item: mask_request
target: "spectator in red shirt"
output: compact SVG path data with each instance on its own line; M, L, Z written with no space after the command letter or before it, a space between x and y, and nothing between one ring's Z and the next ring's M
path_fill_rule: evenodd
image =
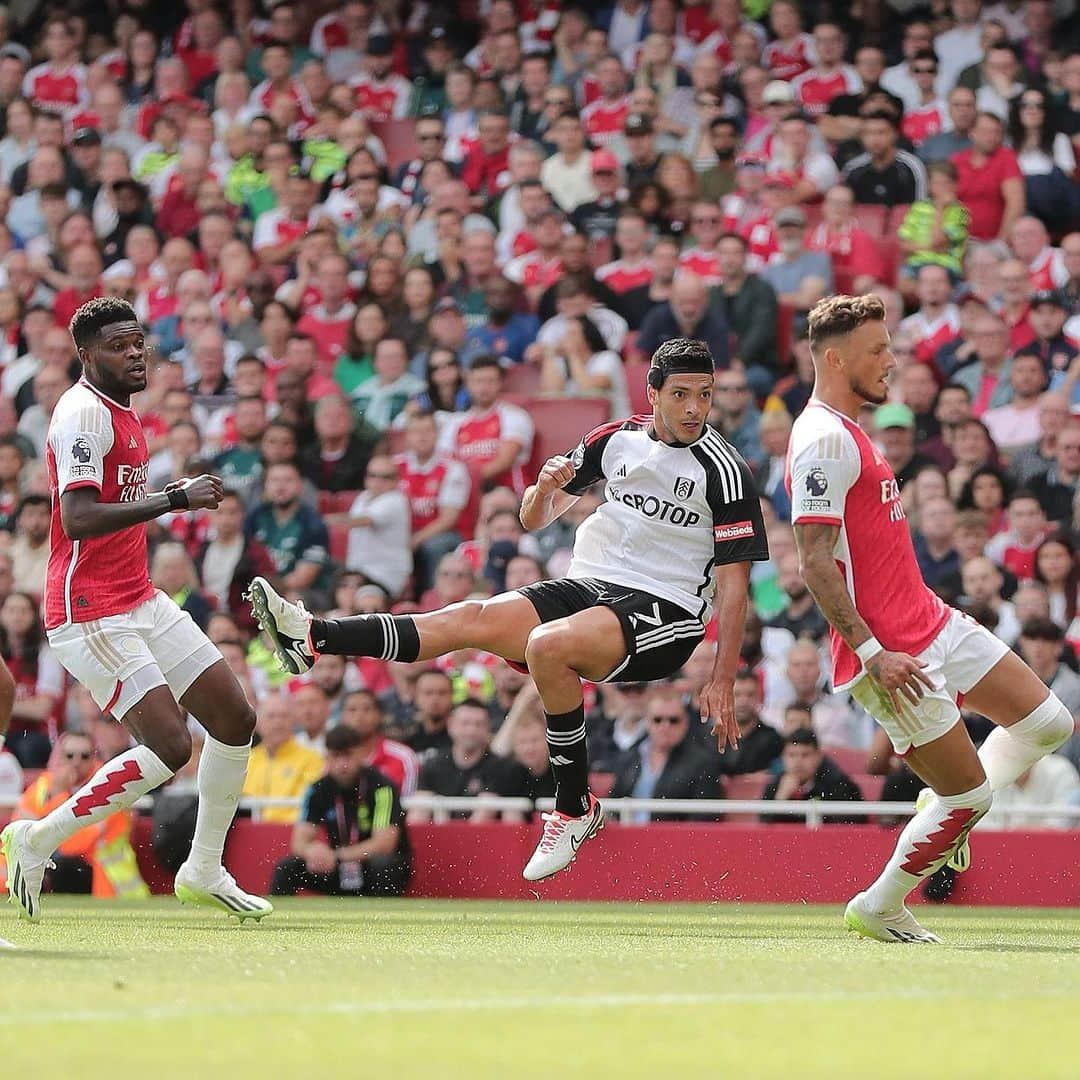
M364 755L365 764L377 770L392 781L402 795L409 795L415 791L419 770L419 760L415 752L404 744L383 736L384 712L376 695L366 688L347 693L342 700L340 724L358 732L365 739L358 750Z
M1034 579L1036 575L1036 554L1046 535L1048 527L1046 515L1035 494L1026 489L1014 493L1009 500L1007 512L1008 530L995 535L986 545L986 555L1021 581Z
M332 253L323 256L318 263L314 284L322 301L303 315L297 325L299 330L310 335L316 342L320 361L326 370L330 370L341 353L357 310L356 306L350 301L349 264L343 255Z
M1015 153L1003 145L1005 129L1003 121L994 113L981 111L971 132L971 147L952 156L958 172L957 196L968 208L971 215L970 234L971 239L987 241L996 239L1006 241L1013 224L1025 211L1026 203L1023 178Z
M103 292L100 280L102 265L100 256L95 248L89 245L83 245L71 251L67 260L68 275L71 285L57 294L54 301L53 309L55 318L58 324L66 327L79 306L93 298L102 296Z
M171 238L187 236L198 227L200 216L197 200L200 183L205 179L209 165L209 154L200 146L188 142L181 151L174 174L169 181L156 218L156 224L159 232Z
M482 209L487 201L499 194L509 184L509 163L508 159L510 135L509 119L505 114L495 111L489 111L482 115L479 121L479 143L467 154L462 167L461 176L469 190L473 207L478 210Z
M1001 298L1000 313L1009 328L1009 339L1010 349L1015 351L1030 345L1036 338L1030 322L1032 288L1030 280L1030 272L1021 259L1006 259L1000 266Z
M875 283L885 281L891 274L878 244L855 220L855 197L850 187L840 184L830 187L824 198L822 220L811 232L807 241L807 249L827 252L831 257L838 291L859 294L869 291Z

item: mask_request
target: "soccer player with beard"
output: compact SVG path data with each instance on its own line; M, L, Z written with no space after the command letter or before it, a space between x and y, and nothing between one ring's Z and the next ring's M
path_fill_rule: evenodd
M189 759L192 745L183 710L195 716L208 731L197 774L198 810L190 856L177 873L174 889L180 901L219 909L242 919L260 919L274 910L266 900L242 891L221 863L226 834L234 815L247 767L255 716L226 660L186 613L151 583L148 572L146 523L169 513L217 508L225 491L219 478L207 475L175 481L158 493L146 493L148 451L142 425L129 400L147 384L147 350L144 333L130 304L118 298L99 298L82 305L71 319L71 332L83 366L84 376L58 400L50 421L46 453L52 499L51 547L44 602L46 632L51 649L70 674L87 688L100 709L123 723L139 744L107 762L81 789L39 821L13 821L0 834L11 900L30 921L40 919L40 890L52 854L67 837L121 809L168 781Z
M967 833L990 808L993 792L1007 786L1071 736L1074 721L1065 706L1015 653L970 617L945 605L922 581L894 472L856 421L862 407L887 401L889 377L895 367L883 305L876 296L838 296L819 302L810 313L809 330L816 377L813 396L792 428L787 479L792 498L792 516L804 579L831 627L834 689L851 693L883 726L897 751L928 786L917 801L917 812L900 834L894 854L877 880L848 904L844 923L858 934L888 942L935 942L940 939L919 925L904 903L915 886L947 862L960 870L968 865ZM977 753L956 707L959 693L968 707L998 725Z
M556 519L596 482L605 480L606 501L579 526L567 579L540 582L481 601L469 600L418 616L377 614L336 620L313 619L303 608L280 597L264 578L255 578L249 593L257 620L273 641L280 662L293 674L308 670L318 654L331 653L412 662L475 647L528 667L545 708L549 756L557 786L555 812L544 815L543 834L523 873L527 880L541 880L565 868L604 822L599 800L588 791L588 760L581 680L632 682L664 679L680 669L703 637L712 607L716 608L720 640L711 676L701 693L701 719L711 718L721 749L737 740L733 686L746 611L750 562L769 558L757 490L747 464L707 422L713 391L714 361L703 342L677 338L664 342L652 357L647 390L653 413L604 424L588 433L569 455L550 458L524 496L520 517L525 529L536 530Z

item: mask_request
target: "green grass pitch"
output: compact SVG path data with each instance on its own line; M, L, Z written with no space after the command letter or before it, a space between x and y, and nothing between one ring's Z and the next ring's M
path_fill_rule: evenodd
M33 927L0 913L0 934L19 948L0 952L0 1045L6 1076L92 1080L97 1077L222 1078L517 1078L749 1078L1022 1078L1080 1077L1075 1025L1080 1014L1080 913L1072 910L920 909L925 921L947 941L943 946L886 946L848 936L838 908L732 905L680 906L321 900L286 901L261 925L243 925L162 899L132 906L46 897L44 922Z

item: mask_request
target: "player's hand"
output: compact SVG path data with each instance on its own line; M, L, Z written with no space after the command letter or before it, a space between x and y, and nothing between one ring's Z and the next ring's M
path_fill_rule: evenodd
M711 734L717 738L719 752L723 752L729 744L735 750L738 745L738 724L735 717L734 704L734 689L733 682L728 680L710 680L703 688L700 695L700 713L702 722L712 721Z
M220 478L206 473L193 478L186 478L172 483L166 486L166 491L176 488L183 489L188 496L188 510L216 509L224 496L224 486Z
M904 705L916 706L923 697L926 689L934 690L933 683L922 671L926 663L906 653L884 650L870 659L865 666L868 674L887 692L897 712L905 712Z
M566 457L557 455L551 458L542 466L537 481L537 488L541 495L549 495L562 488L573 479L576 471L570 460Z

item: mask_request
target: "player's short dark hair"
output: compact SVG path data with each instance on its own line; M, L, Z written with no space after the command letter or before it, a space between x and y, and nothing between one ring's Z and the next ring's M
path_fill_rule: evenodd
M702 341L696 339L677 337L663 342L653 354L648 375L648 384L659 391L670 374L693 373L711 374L715 368L715 362L707 345Z
M809 313L808 327L811 348L814 352L827 341L850 334L867 322L885 320L886 315L884 303L874 294L855 296L841 294L819 301Z
M99 338L103 326L124 321L139 322L131 302L118 297L109 296L91 299L78 308L71 320L70 330L77 348L86 348Z
M1021 638L1059 643L1064 640L1064 630L1050 618L1035 617L1023 622L1020 633Z
M794 745L810 746L815 750L819 748L819 743L816 735L811 729L798 729L786 737L784 741L785 746Z
M346 752L360 746L364 740L360 732L351 727L339 724L327 732L325 738L325 746L328 753L337 753Z

